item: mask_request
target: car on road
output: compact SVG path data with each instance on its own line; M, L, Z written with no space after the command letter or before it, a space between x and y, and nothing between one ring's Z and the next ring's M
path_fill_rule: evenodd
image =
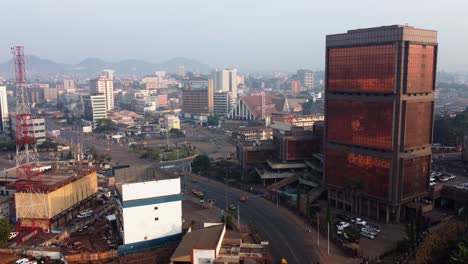
M232 211L234 211L238 208L234 205L232 204L230 205L229 205L228 209Z
M367 229L375 231L377 234L381 232L381 230L379 226L374 224L369 223L368 222L366 226L365 226Z
M241 201L239 202L244 202L248 199L244 196L241 196L239 200Z
M204 199L202 199L198 202L200 202L200 204L204 204L205 200L204 202Z
M29 263L29 259L27 258L22 258L18 260L14 263L17 264L27 264Z

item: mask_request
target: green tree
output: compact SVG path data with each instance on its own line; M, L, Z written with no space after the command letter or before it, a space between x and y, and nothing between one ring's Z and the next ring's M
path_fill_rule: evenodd
M206 155L199 155L193 160L192 165L192 170L196 173L206 173L210 167L211 166L211 162L208 156Z
M459 244L457 249L450 257L450 263L453 264L464 264L468 263L468 244L463 242Z
M306 115L312 114L313 112L313 102L310 100L309 100L302 105L303 110L303 114Z
M73 153L70 151L68 151L66 158L67 159L72 159L73 157Z
M4 219L0 219L0 247L3 247L6 242L8 241L10 234L10 233L13 230L11 225Z
M209 117L208 115L208 119L207 122L209 126L218 126L219 124L219 117L216 115L210 115Z
M109 133L114 132L118 130L118 127L112 120L108 119L98 119L97 122L96 126L95 131L101 133Z
M0 150L5 150L12 151L16 149L16 142L12 140L1 140L0 143Z
M38 144L38 148L43 149L50 149L48 148L56 149L58 145L57 143L47 140L45 141L39 145Z

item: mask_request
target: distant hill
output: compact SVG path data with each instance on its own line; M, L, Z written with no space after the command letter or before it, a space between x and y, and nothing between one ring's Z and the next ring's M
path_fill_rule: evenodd
M105 69L111 69L115 70L115 74L120 77L141 76L153 74L157 70L164 70L173 73L177 73L180 65L184 65L186 71L195 71L201 73L207 73L211 71L211 67L207 64L202 63L198 61L186 58L176 58L160 63L151 63L146 61L129 59L116 62L110 62L102 60L98 58L88 58L77 64L64 64L45 59L32 55L28 55L25 57L27 73L29 77L49 75L64 75L90 77L94 77L100 73ZM0 64L0 75L9 76L13 76L14 71L12 60Z

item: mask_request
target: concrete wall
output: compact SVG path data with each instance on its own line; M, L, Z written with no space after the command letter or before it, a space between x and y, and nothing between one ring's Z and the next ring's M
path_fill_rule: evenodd
M206 263L202 261L204 260L209 260L213 261L216 257L216 253L214 249L193 249L193 258L192 263L195 264L201 264Z
M124 244L128 244L133 243L160 238L182 233L182 206L181 201L175 201L171 202L131 207L129 208L123 208Z
M181 189L180 178L171 179L156 181L149 181L145 182L122 184L122 200L126 201L151 198L177 194L181 193Z

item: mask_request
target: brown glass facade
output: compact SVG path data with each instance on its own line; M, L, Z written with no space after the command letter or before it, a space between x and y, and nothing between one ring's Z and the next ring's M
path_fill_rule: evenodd
M435 31L416 29L411 26L396 26L351 30L346 33L327 36L326 63L325 118L325 181L329 189L329 198L337 206L360 214L367 210L367 216L381 218L383 215L388 223L391 219L398 221L402 213L402 205L426 194L429 188L429 183L434 106L433 95L435 80L437 49L437 35Z
M364 155L357 154L329 149L326 153L327 159L326 167L328 183L343 188L359 188L359 191L362 191L372 196L378 197L382 199L387 199L389 194L389 180L391 172L391 159L387 159Z
M328 100L327 139L331 142L347 144L392 150L392 135L393 113L393 103L385 103L367 102L347 100Z
M328 83L327 90L332 91L359 92L367 92L390 93L394 91L395 77L396 45L392 44L388 45L381 45L358 47L337 48L329 50L328 56L328 60L332 62L328 67L327 71L328 75Z

